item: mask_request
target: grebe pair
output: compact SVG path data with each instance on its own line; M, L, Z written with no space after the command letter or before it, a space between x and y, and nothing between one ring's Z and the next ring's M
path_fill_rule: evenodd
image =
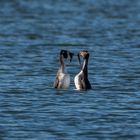
M87 50L84 50L78 53L78 59L80 66L80 72L75 76L74 80L75 86L77 90L84 90L91 89L91 85L88 79L88 64L89 54ZM60 58L59 56L60 62L60 67L57 73L56 78L54 82L54 88L58 88L58 89L62 88L63 89L67 89L69 87L70 83L70 75L65 71L64 60L64 59L68 59L66 58L70 57L70 61L71 61L74 54L66 50L61 50L60 53ZM80 56L84 58L83 64L81 64Z

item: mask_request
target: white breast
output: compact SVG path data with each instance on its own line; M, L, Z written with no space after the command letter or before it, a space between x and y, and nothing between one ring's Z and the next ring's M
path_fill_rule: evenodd
M59 83L61 88L67 89L69 87L70 83L70 75L68 74L60 73L59 77L60 83Z
M80 90L81 88L81 84L80 86L81 81L80 83L81 78L80 80L80 76L82 72L82 71L76 75L74 79L75 86L77 90Z

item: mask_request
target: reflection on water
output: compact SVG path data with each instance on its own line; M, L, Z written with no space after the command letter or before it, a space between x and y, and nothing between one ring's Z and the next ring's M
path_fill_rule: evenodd
M133 2L126 0L119 2L113 0L103 1L92 0L82 1L67 1L62 0L55 2L47 0L22 1L14 0L12 1L0 1L0 65L0 139L73 139L82 140L95 138L116 139L138 139L140 136L140 121L139 117L140 113L139 96L140 70L140 43L139 39L140 35L140 14L139 10L140 4L139 0L133 0ZM89 67L89 79L92 85L93 89L88 91L79 91L75 90L73 79L75 75L79 72L79 66L76 56L71 63L67 64L68 70L71 76L71 84L69 90L59 90L53 89L52 84L59 66L58 59L58 54L61 49L67 49L76 53L86 48L90 52Z

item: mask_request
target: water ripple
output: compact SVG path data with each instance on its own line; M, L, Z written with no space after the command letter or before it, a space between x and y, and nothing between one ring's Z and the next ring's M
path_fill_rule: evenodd
M139 21L140 17L139 10L140 4L139 0L133 0L133 2L125 0L118 3L114 0L102 1L92 0L82 1L67 1L61 0L57 3L50 0L30 1L6 0L8 1L0 1L1 8L0 9L0 81L0 139L12 139L16 140L21 139L67 139L71 140L75 139L79 140L106 139L139 139L140 135L140 110L139 100L140 66L139 56L140 52L140 44L139 40L140 32ZM71 84L69 90L57 90L52 87L55 76L59 66L58 54L61 49L67 49L72 51L76 54L82 49L88 49L90 53L89 66L89 79L92 85L93 89L88 91L79 91L75 90L73 78L80 70L76 55L71 63L67 62L67 67L71 77Z

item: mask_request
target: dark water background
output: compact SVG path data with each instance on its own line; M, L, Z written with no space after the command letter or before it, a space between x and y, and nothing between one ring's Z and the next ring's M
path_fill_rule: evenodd
M120 140L129 139L131 140L140 139L140 1L138 0L57 0L1 0L0 3L0 140L52 140L82 140L105 139L113 139ZM60 49L67 49L76 53L81 50L86 49L90 51L89 68L89 79L92 85L93 89L88 91L76 91L74 86L73 79L75 75L79 72L79 66L76 56L70 64L68 61L68 70L71 75L71 84L69 90L56 90L51 87L59 65L58 56Z

